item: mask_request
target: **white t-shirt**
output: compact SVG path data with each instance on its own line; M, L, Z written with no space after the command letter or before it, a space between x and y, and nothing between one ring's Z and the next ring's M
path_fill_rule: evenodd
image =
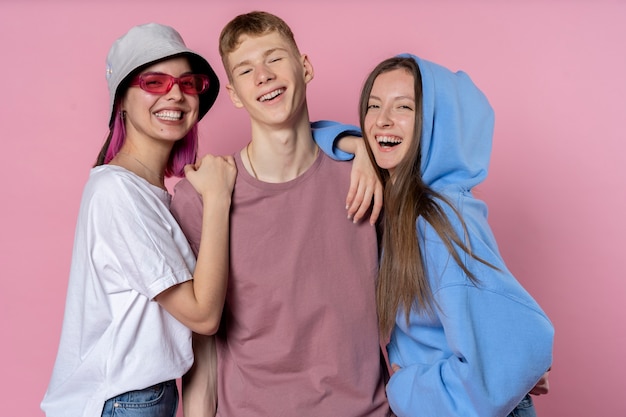
M195 258L184 235L169 210L171 196L166 191L154 186L132 173L118 166L106 165L93 168L83 193L77 224L61 340L50 384L41 406L48 417L75 416L100 417L105 400L122 393L145 388L164 381L181 377L192 365L191 331L173 317L154 300L155 296L171 286L190 280L195 266Z

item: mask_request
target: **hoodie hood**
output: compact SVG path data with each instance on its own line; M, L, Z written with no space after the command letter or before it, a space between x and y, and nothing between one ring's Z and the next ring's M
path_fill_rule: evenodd
M421 173L426 184L437 191L444 191L451 186L459 187L463 190L470 190L486 178L490 159L494 122L494 112L486 97L477 87L466 73L461 71L453 72L439 65L409 54L403 54L399 56L414 58L421 70L423 94L423 125L421 137Z

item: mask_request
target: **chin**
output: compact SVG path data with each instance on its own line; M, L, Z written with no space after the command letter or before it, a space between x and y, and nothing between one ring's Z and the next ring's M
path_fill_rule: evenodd
M376 164L379 167L386 170L393 169L398 165L397 163L393 161L389 161L388 159L384 158L375 158Z

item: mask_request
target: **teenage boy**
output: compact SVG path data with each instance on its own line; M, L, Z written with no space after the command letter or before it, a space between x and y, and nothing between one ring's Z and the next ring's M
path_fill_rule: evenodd
M226 88L234 105L247 111L251 122L251 142L234 156L238 169L231 214L230 282L221 327L216 337L218 392L217 416L317 416L388 416L380 354L375 299L375 281L378 255L375 228L368 224L347 221L343 203L349 188L351 164L332 160L321 152L313 140L306 99L306 87L313 77L313 68L307 56L300 53L289 26L280 18L264 12L253 12L237 17L227 24L220 36L220 52L229 82ZM195 249L200 241L201 199L185 179L177 184L171 208ZM188 386L211 388L210 340L199 340L196 352L197 367ZM211 412L211 404L203 404L205 415Z

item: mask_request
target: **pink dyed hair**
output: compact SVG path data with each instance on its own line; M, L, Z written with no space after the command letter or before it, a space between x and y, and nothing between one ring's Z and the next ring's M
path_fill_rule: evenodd
M166 177L184 177L184 165L195 163L198 149L198 127L196 123L184 137L176 142L173 147L164 173ZM95 166L107 164L117 155L125 141L126 135L124 121L118 106L116 104L115 116L111 126L107 140L101 150L97 160Z

